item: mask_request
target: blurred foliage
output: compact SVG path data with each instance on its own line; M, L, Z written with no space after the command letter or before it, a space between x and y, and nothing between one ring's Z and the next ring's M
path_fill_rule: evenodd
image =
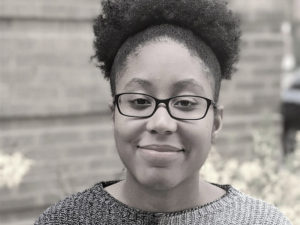
M5 187L11 188L16 187L20 184L26 174L30 169L33 163L33 161L24 157L21 153L17 152L13 153L12 155L6 154L5 154L0 151L0 188Z
M294 224L300 224L300 193L300 150L299 145L294 153L285 158L282 155L278 136L270 128L266 128L253 132L253 150L251 159L244 161L234 158L226 160L213 148L207 161L201 170L201 175L207 180L211 182L225 184L230 184L245 193L273 204L279 208L291 221Z

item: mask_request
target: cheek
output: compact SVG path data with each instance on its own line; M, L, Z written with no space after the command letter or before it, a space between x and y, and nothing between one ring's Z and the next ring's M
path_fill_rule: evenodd
M206 120L200 120L196 122L198 123L192 124L187 124L187 126L185 126L185 128L182 133L182 141L185 142L186 146L187 146L194 149L199 149L199 151L203 150L211 145L211 139L213 126L213 122L211 116L206 116L208 117L204 119Z
M115 115L114 122L114 132L116 147L120 158L126 168L130 171L135 171L135 167L137 167L137 163L135 159L135 153L137 144L141 138L141 135L143 131L143 121L134 119L127 117L125 117L121 115L116 113Z
M211 147L211 132L205 131L199 131L199 130L196 132L190 133L189 138L185 138L187 139L185 140L187 144L188 150L190 150L192 155L198 158L198 160L206 155L209 151Z
M212 125L212 120L208 116L207 120L199 121L199 123L192 125L194 126L189 125L185 130L183 133L182 137L182 141L183 141L189 153L187 157L188 157L190 161L193 168L195 169L199 169L205 161L211 148L211 138L213 123Z
M127 117L125 117L117 113L116 112L114 119L114 132L116 143L118 148L123 145L133 144L137 143L139 136L138 134L142 134L141 133L143 129L143 125L141 121Z

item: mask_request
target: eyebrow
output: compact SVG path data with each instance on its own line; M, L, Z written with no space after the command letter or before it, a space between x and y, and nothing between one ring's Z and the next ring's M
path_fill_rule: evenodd
M197 80L191 79L184 79L186 80L181 80L175 83L174 85L174 89L177 91L185 90L188 86L188 88L193 88L202 92L204 92L204 90L203 86L199 85L196 81Z
M173 89L175 92L179 92L186 89L187 88L193 88L202 92L204 92L204 90L203 86L199 85L196 81L195 79L183 79L185 80L181 80L173 84ZM135 85L138 85L145 89L149 89L153 88L153 84L150 81L138 78L132 78L125 86L125 88L130 88Z
M152 87L154 85L151 82L143 79L138 78L134 78L130 80L125 86L125 88L129 88L136 84L137 84L146 89L148 89Z

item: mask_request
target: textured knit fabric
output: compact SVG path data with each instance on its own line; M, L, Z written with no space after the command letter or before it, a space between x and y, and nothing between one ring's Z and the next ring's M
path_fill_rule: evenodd
M181 225L197 225L201 224L218 225L242 225L246 224L257 225L287 225L291 224L286 217L273 206L266 203L260 200L255 199L240 192L229 185L216 185L225 190L226 194L219 199L206 205L186 210L168 213L158 213L148 212L133 208L126 205L117 200L104 190L105 187L116 182L116 181L110 182L102 182L97 184L93 187L82 192L70 196L47 209L36 221L34 225L47 224L68 224L77 225L82 224L86 225L91 224L104 225L125 225L129 224L148 225L164 224Z

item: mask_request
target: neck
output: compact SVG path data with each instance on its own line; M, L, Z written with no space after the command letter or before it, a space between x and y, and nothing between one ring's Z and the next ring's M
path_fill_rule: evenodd
M164 212L177 211L198 206L203 203L203 199L200 195L200 191L201 181L199 181L199 174L197 173L180 184L175 187L166 189L154 189L146 186L138 182L128 173L126 179L124 182L121 189L122 191L122 195L127 205L147 211L158 212Z

